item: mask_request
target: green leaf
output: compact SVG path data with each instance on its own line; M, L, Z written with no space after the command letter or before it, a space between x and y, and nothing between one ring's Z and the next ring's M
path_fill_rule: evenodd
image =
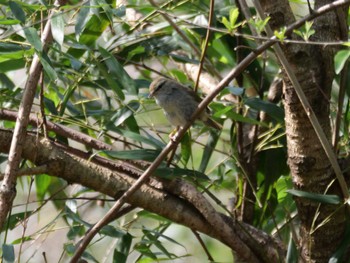
M70 226L68 233L66 235L68 239L69 240L73 240L78 237L80 237L84 235L86 231L85 232L85 228L84 226L79 224L80 225L76 225Z
M20 23L20 20L12 19L8 19L4 17L0 17L0 25L15 25Z
M79 38L79 43L92 47L95 43L95 42L101 35L108 26L109 25L109 21L102 16L100 16L92 15L89 20L87 22L83 31Z
M239 15L239 9L237 8L233 8L232 10L231 8L229 15L230 25L232 29L236 27L236 23Z
M181 157L184 163L184 167L187 164L192 154L191 139L191 138L188 132L186 132L181 141Z
M10 52L6 52L0 53L0 63L5 61L10 60L24 59L25 56L29 56L33 54L34 49L30 49L32 50L21 50Z
M194 178L204 180L209 180L208 176L205 175L205 174L198 171L194 170L179 168L160 167L159 166L153 174L162 178L170 179L177 178L181 177L185 175L191 178Z
M128 138L137 142L144 143L154 147L157 149L162 150L165 146L166 145L162 142L158 140L153 137L149 136L149 137L142 136L141 134L126 130L122 129L116 129L118 130L113 130L124 137Z
M1 42L0 43L0 51L1 53L6 52L10 53L11 52L27 50L30 50L30 47L28 47L21 45L11 43Z
M63 13L56 13L52 18L51 20L52 34L55 41L61 46L62 46L64 39L64 26L65 28L64 20L62 14Z
M337 74L339 74L342 70L343 69L346 62L349 59L350 55L350 50L348 49L346 50L341 50L337 52L334 58L335 68L336 75Z
M101 62L96 61L96 64L100 72L105 79L108 85L109 86L105 88L107 89L111 89L121 100L125 100L125 96L122 90L122 86L119 83L108 71L105 64L99 63Z
M110 119L106 124L106 128L109 129L113 130L117 132L120 131L114 127L117 126L118 126L124 123L128 118L133 117L134 112L138 109L140 105L138 101L130 101L129 103L120 109L116 111L116 112Z
M286 263L297 263L298 261L298 251L292 237L292 235L289 240L287 253L286 258Z
M13 70L20 69L24 68L25 64L25 60L23 59L12 59L0 63L0 73L5 73Z
M3 244L2 247L2 259L6 262L11 263L9 262L14 262L15 260L14 246L13 245Z
M41 40L37 33L37 31L35 28L31 27L24 27L23 30L25 34L27 41L33 46L36 51L41 52L43 49Z
M66 201L66 200L68 197L64 191L63 190L58 192L58 189L62 189L66 186L66 182L64 180L57 177L51 177L51 179L50 183L48 187L48 191L50 195L54 195L55 197L52 201L56 209L60 210L65 207Z
M79 38L85 27L90 18L90 14L89 16L90 10L90 2L85 2L79 10L76 21L75 28L75 32L76 38Z
M280 107L270 102L265 101L258 98L248 98L244 100L244 102L245 104L254 109L259 111L263 111L266 112L266 113L277 121L281 123L284 121L284 110Z
M43 200L45 196L48 192L49 187L51 183L51 179L52 177L45 174L41 174L43 175L39 175L35 176L35 178L36 192L38 200Z
M46 53L40 53L42 54L38 54L41 63L43 67L45 72L52 81L56 81L58 77L56 72L52 65L50 60Z
M113 226L109 225L106 225L100 230L100 234L102 234L115 238L119 238L124 236L125 234L125 232Z
M290 189L291 190L287 190L287 192L295 196L309 199L319 203L330 204L336 205L342 203L342 199L338 196L337 195L333 195L319 194L302 191L298 190Z
M240 23L238 24L236 23L239 15L239 9L237 8L231 8L229 14L229 19L228 21L226 17L223 17L221 22L222 22L227 29L231 32L235 29L240 25Z
M223 23L225 27L229 30L231 30L231 27L229 22L227 18L225 17L223 17L221 22Z
M28 212L22 212L14 214L11 215L8 220L8 225L11 230L15 228L25 217L30 215L31 213L31 211L26 211Z
M238 96L242 96L244 94L245 90L244 88L232 86L229 86L224 89L228 91L232 94Z
M216 131L212 130L209 130L209 136L206 144L204 148L202 157L199 169L200 172L204 173L208 165L210 159L215 149L215 147L220 137L220 133Z
M100 50L101 54L105 60L104 62L106 65L109 71L108 73L113 75L117 79L119 86L123 87L123 89L129 91L130 94L137 94L137 91L135 82L128 74L124 69L122 65L118 62L114 56L102 47L99 47L99 52Z
M121 237L119 238L114 251L113 256L113 262L123 263L127 262L128 254L129 256L132 241L132 237L128 232Z
M119 151L103 151L106 155L112 158L120 159L125 160L137 160L154 161L158 156L160 152L160 150L142 149L141 150L137 150Z
M22 243L34 240L29 236L24 236L22 239L22 237L17 239L13 241L12 242L13 245L24 244Z
M20 23L25 23L26 16L24 11L23 10L20 5L19 6L16 2L12 1L9 1L9 6L13 14L16 18L17 19L20 21L22 22Z
M259 17L255 17L257 18L252 19L251 18L248 22L253 25L259 34L263 32L265 29L266 24L267 24L271 17L267 17L263 20L262 21Z

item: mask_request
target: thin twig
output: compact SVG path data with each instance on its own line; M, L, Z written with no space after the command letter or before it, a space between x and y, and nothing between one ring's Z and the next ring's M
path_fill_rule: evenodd
M199 242L208 258L208 261L213 262L214 262L214 260L209 251L200 235L195 231L193 229L192 232L195 236Z
M196 80L195 82L194 91L197 92L198 88L199 81L203 67L204 62L206 55L206 53L208 46L211 33L211 32L209 28L211 26L213 18L214 12L214 5L215 1L213 0L211 0L210 3L209 15L208 24L208 28L206 33L206 37L204 42L204 46L202 51L201 53L199 66Z

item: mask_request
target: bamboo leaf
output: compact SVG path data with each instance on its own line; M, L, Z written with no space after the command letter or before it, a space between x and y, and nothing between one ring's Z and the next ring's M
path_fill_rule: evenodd
M17 19L23 23L24 25L26 17L26 16L21 6L15 2L13 1L9 1L9 6L12 12L16 19Z
M336 205L341 203L342 201L340 197L336 195L332 195L320 194L312 193L299 190L291 189L289 190L287 190L287 192L295 196L309 199L319 203L330 204Z

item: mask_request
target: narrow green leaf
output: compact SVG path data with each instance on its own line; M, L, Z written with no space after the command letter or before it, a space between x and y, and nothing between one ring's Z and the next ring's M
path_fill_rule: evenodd
M242 96L244 94L245 90L245 89L241 87L229 86L224 89L227 90L232 94L238 96Z
M17 239L13 241L12 242L13 245L24 244L22 243L34 240L29 236L24 236L22 239L22 237Z
M108 26L109 25L109 21L101 16L92 15L89 20L86 24L84 29L81 34L79 38L79 43L92 47L95 43L95 42L101 35Z
M263 111L266 112L266 113L277 121L279 122L283 122L284 120L284 110L280 107L270 102L265 101L258 98L248 98L244 100L244 102L245 104L254 109L259 111Z
M37 31L35 28L31 27L24 27L23 30L25 34L27 41L33 46L36 51L41 52L43 49L41 40L37 33Z
M127 262L128 254L129 256L132 241L132 237L129 233L125 233L121 238L119 238L114 251L113 256L113 262L123 263Z
M225 17L223 17L221 22L223 23L226 28L230 31L231 30L231 26L227 18Z
M39 58L44 70L47 75L52 81L56 81L58 77L57 78L57 74L54 68L52 67L51 62L49 58L46 54L47 53L40 53L42 54L38 54Z
M0 25L15 25L20 23L20 20L13 19L9 19L2 17L0 17Z
M99 52L100 50L102 56L104 57L105 61L104 61L109 70L109 73L116 77L117 81L118 81L119 85L123 87L123 89L129 91L130 94L137 94L137 91L135 82L128 74L124 69L123 67L117 60L113 55L103 48L99 46Z
M52 177L45 174L41 174L43 175L39 175L35 176L35 178L36 192L38 200L43 200L46 194L47 192L48 194L48 189L51 183L51 179Z
M153 161L156 159L160 152L160 150L144 149L140 149L142 150L138 150L118 151L103 151L107 156L118 159L127 160L138 160Z
M230 22L231 29L235 28L236 22L238 18L239 14L239 10L238 8L234 8L230 10L229 18Z
M335 58L334 56L335 70L336 74L339 74L344 67L345 64L348 59L349 59L350 55L350 50L340 50L340 51L336 53Z
M108 71L105 64L103 64L98 61L96 61L96 64L99 69L100 73L102 74L106 81L108 85L107 89L111 89L121 100L125 100L125 96L122 90L122 86L119 83Z
M305 198L312 200L316 202L327 204L331 204L336 205L341 203L342 201L340 197L336 195L332 195L320 194L312 193L298 190L290 189L291 190L287 190L287 192L295 196Z
M223 115L224 115L233 120L239 122L247 123L255 125L265 126L267 125L263 123L251 118L243 116L234 111L234 107L230 106L228 107L226 107L221 110L217 111L213 116L217 118L218 118Z
M70 227L68 233L66 235L68 239L69 240L73 240L78 237L80 237L85 234L86 230L85 232L85 228L84 226L79 224L80 225L74 225Z
M200 172L204 173L208 165L210 159L215 149L215 147L220 137L220 133L216 131L212 130L209 130L209 136L206 144L204 148L202 157L199 169Z
M115 238L120 238L124 236L125 234L125 232L115 227L110 225L106 225L100 230L100 234L106 235Z
M289 240L287 253L286 258L286 263L297 263L298 261L298 251L294 242L291 235Z
M134 132L122 129L115 130L115 132L116 132L124 137L128 138L137 142L144 143L151 146L155 147L155 148L160 150L164 148L165 146L166 145L162 142L158 140L153 137L146 137Z
M75 33L77 40L83 31L87 22L89 21L90 17L89 12L90 14L90 2L85 2L79 10L76 21L75 28Z
M9 6L12 12L16 19L20 20L22 22L20 23L25 23L26 16L24 11L23 10L20 5L19 6L16 2L12 1L9 1Z
M52 34L55 41L61 46L62 46L64 38L64 28L65 26L63 17L61 13L56 13L52 18L51 20Z
M14 229L19 222L20 222L26 217L24 216L29 216L31 213L31 211L26 211L28 212L22 212L14 214L12 214L8 220L8 225L10 230Z
M128 118L132 118L135 111L136 112L137 111L140 105L138 101L130 101L129 103L120 109L116 111L116 112L110 119L106 124L106 128L117 132L120 131L115 127L123 124L125 124L125 122ZM138 124L133 124L136 125Z
M11 43L1 42L0 43L0 52L12 52L25 50L29 50L31 48L29 47L28 47L21 45Z
M187 164L192 154L191 139L189 133L185 133L181 141L181 157L184 163L184 167Z
M33 54L34 49L30 49L32 50L21 50L12 52L8 52L0 53L0 62L3 62L9 60L23 59L25 56Z
M154 175L158 176L163 178L170 179L181 177L185 175L189 177L204 180L209 180L208 176L205 175L205 174L198 171L194 170L179 168L159 167L154 173Z
M25 64L25 60L23 59L16 59L12 60L8 60L0 63L0 73L5 73L14 70L24 68Z
M57 177L51 177L51 180L49 185L48 188L49 195L54 195L55 197L52 201L57 210L60 210L65 207L66 201L65 201L68 197L66 193L63 191L57 192L57 189L62 189L66 186L66 182L64 180Z

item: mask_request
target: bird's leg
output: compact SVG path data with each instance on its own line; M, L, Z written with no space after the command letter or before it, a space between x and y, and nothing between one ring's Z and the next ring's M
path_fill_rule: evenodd
M178 132L180 128L178 125L169 135L169 138L174 142L176 142L176 139L178 135Z

